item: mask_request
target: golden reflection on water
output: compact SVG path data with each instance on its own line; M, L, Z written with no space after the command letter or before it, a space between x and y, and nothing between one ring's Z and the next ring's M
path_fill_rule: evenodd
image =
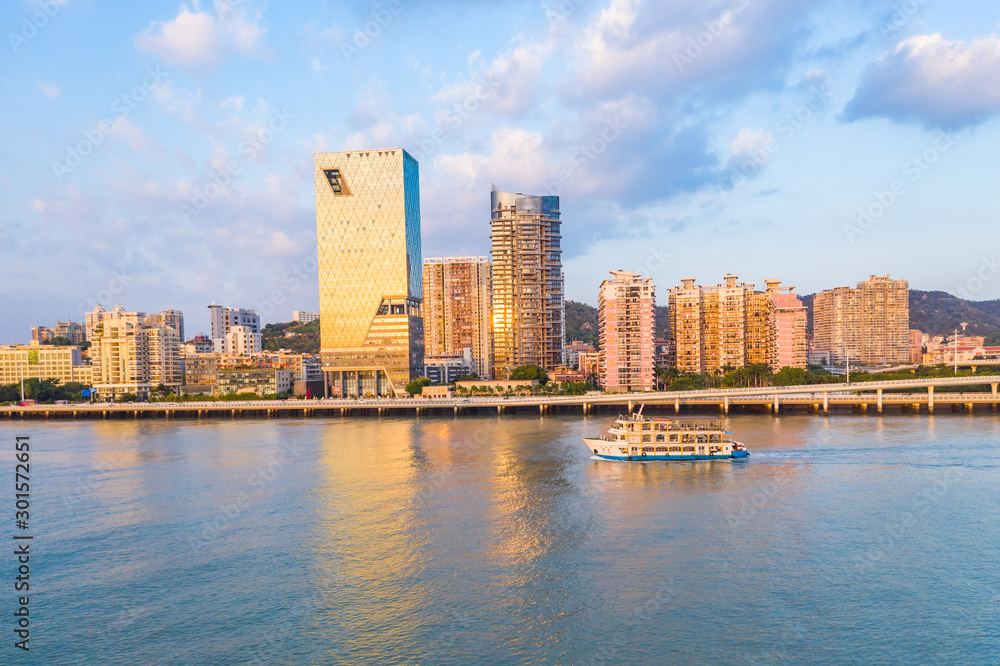
M326 481L317 499L322 530L316 537L318 574L339 589L337 607L348 614L354 650L386 656L415 633L439 631L442 626L464 631L470 623L502 618L508 643L534 645L554 640L550 628L560 613L537 607L537 586L552 585L555 596L565 596L575 575L564 571L556 575L546 560L551 554L578 547L587 537L588 525L577 516L568 516L567 496L579 492L566 476L568 467L542 448L550 444L550 432L541 433L531 420L470 420L380 421L377 442L356 439L373 431L370 424L336 423L324 432L321 463ZM460 603L451 614L428 615L422 611L443 597L457 597L476 614L472 618Z

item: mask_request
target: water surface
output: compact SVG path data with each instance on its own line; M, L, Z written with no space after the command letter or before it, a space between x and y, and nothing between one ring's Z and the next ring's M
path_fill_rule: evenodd
M727 424L751 449L750 461L629 464L590 459L580 437L599 434L610 425L608 415L590 416L242 420L169 423L158 421L0 424L9 452L15 435L30 435L33 446L32 650L27 664L282 664L887 663L1000 663L1000 421L994 416L734 416ZM2 610L10 618L13 592L7 592Z

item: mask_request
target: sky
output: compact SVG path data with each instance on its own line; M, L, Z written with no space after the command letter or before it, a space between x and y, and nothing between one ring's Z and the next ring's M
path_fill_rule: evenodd
M621 268L653 277L661 303L683 276L716 285L727 272L758 285L773 277L805 294L890 273L915 289L942 290L975 300L1000 299L995 155L1000 154L1000 8L996 3L931 0L557 0L505 2L395 0L380 3L324 1L271 3L261 0L108 2L96 0L8 0L0 15L0 344L26 343L32 326L79 320L97 304L147 312L182 308L188 336L207 331L209 303L258 309L265 322L290 321L292 310L318 310L312 152L402 146L420 162L423 257L489 254L490 189L561 197L566 298L591 303L608 271Z

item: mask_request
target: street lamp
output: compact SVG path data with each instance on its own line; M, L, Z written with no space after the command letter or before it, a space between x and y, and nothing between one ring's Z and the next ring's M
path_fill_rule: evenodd
M957 375L958 357L958 330L957 327L954 331L954 347L953 356L954 370L954 374Z

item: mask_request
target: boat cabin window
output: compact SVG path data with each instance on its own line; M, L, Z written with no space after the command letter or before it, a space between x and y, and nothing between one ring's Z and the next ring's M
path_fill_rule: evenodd
M678 435L676 434L671 434L669 437L669 441L672 442L678 442Z

